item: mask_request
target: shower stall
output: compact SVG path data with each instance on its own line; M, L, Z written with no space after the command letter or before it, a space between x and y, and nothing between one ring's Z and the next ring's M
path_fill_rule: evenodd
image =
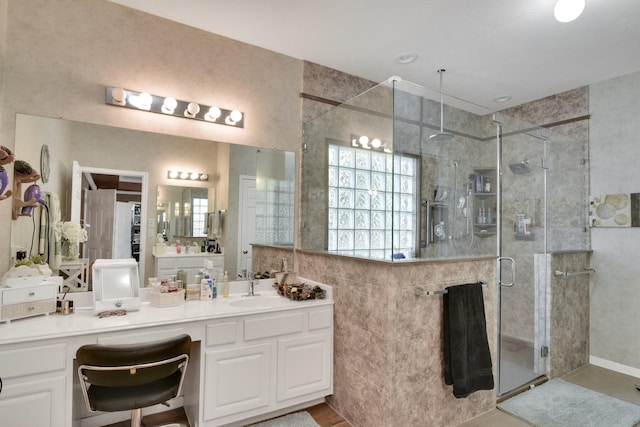
M545 264L535 259L552 251L587 249L588 154L586 141L578 141L562 133L562 125L554 129L543 128L442 93L442 76L440 93L393 77L341 105L329 107L304 124L303 137L300 246L304 249L393 262L496 257L499 301L498 395L502 395L546 374L549 329ZM431 135L447 135L442 139Z

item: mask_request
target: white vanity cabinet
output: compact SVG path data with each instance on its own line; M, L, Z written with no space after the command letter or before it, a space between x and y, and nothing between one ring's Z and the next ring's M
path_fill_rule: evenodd
M0 350L0 378L2 382L2 388L0 392L0 424L9 427L52 427L65 425L66 410L69 405L65 405L67 380L66 371L67 356L65 343L24 346L9 346Z
M206 331L206 348L204 352L204 372L203 415L205 426L219 426L256 416L332 394L332 325L333 311L332 306L312 308L255 315L233 319L226 319L208 324Z
M192 425L202 427L241 426L319 403L333 393L333 296L331 287L313 282L306 283L322 285L327 293L325 299L296 302L280 298L275 291L266 289L271 282L261 282L260 295L252 299L243 297L245 291L233 293L228 297L207 301L188 301L178 306L156 307L146 304L124 316L98 317L90 310L78 309L71 315L37 316L0 324L0 427L64 427L84 425L105 425L113 422L110 414L87 414L79 388L74 360L77 348L88 343L117 344L158 340L185 333L191 336L193 344L182 396L173 403L182 405ZM262 297L268 307L246 302L259 302ZM162 404L148 411L164 411Z
M199 254L186 254L158 255L154 254L155 264L155 275L158 279L169 278L174 275L180 270L184 270L187 274L188 285L195 283L195 276L204 266L205 261L210 260L213 264L213 269L220 270L223 274L224 262L224 255L220 254L201 253Z

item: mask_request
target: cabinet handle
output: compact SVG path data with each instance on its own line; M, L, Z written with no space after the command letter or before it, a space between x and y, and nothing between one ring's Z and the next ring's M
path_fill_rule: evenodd
M32 292L29 292L28 296L32 297L35 296L35 292L34 291L30 291Z
M0 394L1 394L3 386L2 378L0 376Z
M29 306L28 309L28 311L32 311L35 310L35 306Z

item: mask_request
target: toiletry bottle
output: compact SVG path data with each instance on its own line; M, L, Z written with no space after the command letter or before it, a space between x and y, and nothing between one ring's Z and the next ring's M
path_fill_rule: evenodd
M211 293L212 284L211 280L208 274L206 274L201 281L201 285L200 298L202 300L210 300L212 297L212 291Z
M217 282L216 278L211 277L209 283L209 284L211 288L211 298L213 299L217 298Z
M482 175L478 174L476 176L475 188L475 192L478 193L482 193L483 191L483 179Z
M226 270L224 273L222 284L222 296L226 298L229 294L229 287L228 274Z

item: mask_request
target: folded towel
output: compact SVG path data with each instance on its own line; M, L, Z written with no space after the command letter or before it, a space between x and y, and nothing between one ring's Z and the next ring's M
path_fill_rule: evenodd
M443 350L445 383L453 386L453 393L455 397L460 398L466 397L477 390L492 390L494 386L491 357L487 338L485 314L481 282L448 287L443 297Z

